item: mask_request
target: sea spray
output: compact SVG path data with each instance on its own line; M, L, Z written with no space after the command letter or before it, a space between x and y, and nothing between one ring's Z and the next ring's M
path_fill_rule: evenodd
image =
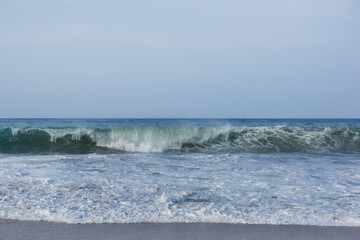
M359 141L360 119L0 119L0 219L42 220L72 223L102 223L165 222L213 222L236 223L360 226L360 146Z
M150 127L94 128L23 128L19 129L7 128L0 130L0 153L41 153L45 152L62 153L74 153L83 154L97 152L165 152L169 151L188 152L226 152L239 153L243 152L256 153L287 152L320 153L343 153L360 152L360 128L348 127L339 129L323 128L314 128L306 129L298 127L279 126L269 127L236 127L225 126L221 127Z

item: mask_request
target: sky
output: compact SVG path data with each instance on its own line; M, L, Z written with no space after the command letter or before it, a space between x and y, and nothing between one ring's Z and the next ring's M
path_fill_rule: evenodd
M130 0L103 1L83 0L0 0L0 118L360 118L360 0L255 0L251 1L231 0L154 0L150 1Z

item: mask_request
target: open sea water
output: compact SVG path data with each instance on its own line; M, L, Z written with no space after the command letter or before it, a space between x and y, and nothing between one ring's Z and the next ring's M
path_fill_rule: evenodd
M296 224L350 226L360 226L360 119L0 119L0 219L42 220L71 223L124 223L147 222L209 222L275 224Z

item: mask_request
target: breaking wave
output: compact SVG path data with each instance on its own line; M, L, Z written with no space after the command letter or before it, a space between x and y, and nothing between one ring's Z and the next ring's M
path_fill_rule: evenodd
M273 127L237 127L226 126L222 127L154 127L110 128L103 129L97 128L8 128L0 129L0 153L66 153L85 154L95 152L165 152L169 151L190 152L241 152L260 153L283 152L324 153L328 152L355 153L360 152L360 128L345 128L337 129L325 128L307 129L296 127L279 126Z

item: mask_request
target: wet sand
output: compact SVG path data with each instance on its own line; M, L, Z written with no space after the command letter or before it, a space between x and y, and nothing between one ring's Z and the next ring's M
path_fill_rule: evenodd
M0 240L14 240L33 239L42 240L49 239L53 240L72 239L81 239L92 240L99 239L103 240L122 239L156 239L160 240L165 239L204 239L208 240L217 239L311 239L359 239L360 233L360 227L329 227L311 226L289 225L272 225L250 224L227 224L205 223L147 223L125 224L68 224L38 221L0 220Z

